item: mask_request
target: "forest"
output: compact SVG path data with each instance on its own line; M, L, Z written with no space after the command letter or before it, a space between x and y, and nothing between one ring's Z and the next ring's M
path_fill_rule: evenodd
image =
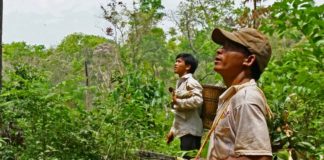
M28 44L24 42L14 42L2 45L2 85L0 97L0 157L7 160L22 159L105 159L117 160L140 159L138 151L149 151L180 158L184 153L180 151L178 138L168 146L166 142L166 136L172 124L173 116L169 109L170 100L169 87L173 87L178 77L173 72L175 56L180 53L191 53L200 61L195 76L201 84L223 85L221 76L214 72L213 68L216 49L220 47L211 40L211 33L215 27L231 30L247 27L256 28L267 35L272 47L272 57L268 66L258 82L259 87L264 91L269 105L275 117L268 122L274 159L283 160L299 159L310 160L324 159L324 20L324 5L315 5L314 0L280 0L268 6L263 6L260 0L244 0L238 5L232 0L182 0L176 12L166 13L160 0L138 0L129 6L118 0L108 0L107 3L97 8L102 10L102 20L110 23L106 30L107 37L77 33L68 34L57 46L48 48L41 44ZM172 20L175 25L167 31L158 25L165 18ZM207 146L202 155L206 156Z

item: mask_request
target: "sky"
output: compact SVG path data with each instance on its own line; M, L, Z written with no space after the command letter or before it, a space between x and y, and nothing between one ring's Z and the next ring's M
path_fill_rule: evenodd
M3 27L3 43L10 43L16 41L24 41L31 45L38 44L42 44L48 47L58 45L61 40L66 36L72 33L79 32L86 34L105 36L104 30L109 24L102 17L102 11L100 7L101 3L103 5L107 4L108 0L27 0L4 0ZM179 2L178 0L167 0L161 3L166 6L167 6L166 11L175 10ZM133 0L122 0L125 2L130 2Z
M104 30L109 24L102 17L102 10L100 9L100 5L105 5L110 0L27 0L4 0L3 13L3 43L8 43L20 41L24 41L31 45L40 44L50 47L58 45L61 40L68 35L77 32L94 35L105 36ZM166 13L176 10L180 0L162 0L162 4L165 8ZM161 23L161 27L165 28L172 26L171 22L164 21L166 22ZM131 0L121 0L124 2L131 4ZM318 3L323 4L324 0L316 0Z

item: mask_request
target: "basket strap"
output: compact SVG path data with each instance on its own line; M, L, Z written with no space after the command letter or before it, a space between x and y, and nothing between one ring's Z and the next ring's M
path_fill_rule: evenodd
M261 95L265 103L265 107L267 114L268 118L271 119L273 118L273 114L268 104L267 103L266 97L265 96L262 90L258 87L257 88Z
M200 148L196 156L195 155L195 160L199 160L199 158L201 154L203 149L207 143L207 142L210 137L212 133L215 129L219 122L223 114L224 114L228 107L230 103L230 99L236 92L233 93L227 98L224 104L224 108L219 112L222 114L218 114L217 118L216 116L210 129L211 130L209 130L207 135L203 142L203 143Z
M215 129L219 122L222 116L225 112L227 109L229 105L230 100L229 100L237 91L233 93L229 96L226 101L226 105L224 102L224 106L225 106L218 116L218 117L215 118L211 127L208 133L206 138L204 139L203 143L200 148L195 158L195 160L199 160L199 158L205 145L206 145L209 138L210 138L211 134ZM260 92L263 99L265 103L266 109L267 114L270 120L273 116L273 113L272 113L270 108L268 104L267 103L266 98L262 90L258 87L257 88L259 92ZM240 89L242 88L238 88L238 90Z

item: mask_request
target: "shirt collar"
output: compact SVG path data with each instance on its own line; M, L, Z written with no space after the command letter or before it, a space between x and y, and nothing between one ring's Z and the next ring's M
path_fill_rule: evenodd
M221 101L224 101L228 99L232 96L239 90L245 87L250 86L256 85L256 83L254 79L249 80L251 81L241 84L237 85L233 85L228 88L219 98Z
M188 73L184 75L179 79L189 79L187 78L192 77L192 73Z
M188 73L184 75L178 80L177 81L176 88L178 88L181 84L182 83L188 79L188 78L193 76L192 75L191 73Z

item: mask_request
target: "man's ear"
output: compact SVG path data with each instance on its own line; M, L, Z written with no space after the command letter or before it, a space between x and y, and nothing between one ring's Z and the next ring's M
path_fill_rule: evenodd
M256 62L256 57L253 53L252 55L250 55L244 59L243 64L244 66L251 67L254 62L255 60Z
M186 70L188 74L190 69L191 69L191 65L186 65Z

